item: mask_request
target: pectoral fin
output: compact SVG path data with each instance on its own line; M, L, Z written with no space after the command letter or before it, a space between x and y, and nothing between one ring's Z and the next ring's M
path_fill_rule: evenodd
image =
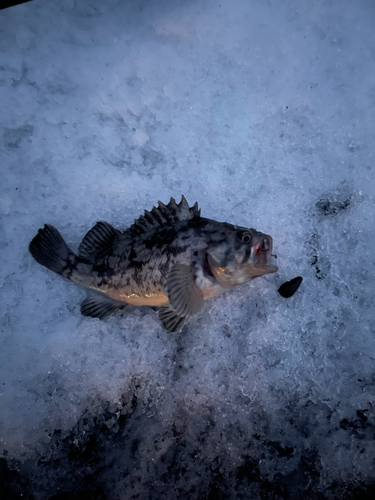
M202 290L196 285L195 280L194 271L192 267L182 264L175 264L172 268L167 278L167 282L166 289L170 304L177 315L184 317L190 317L200 311L204 303L204 296Z

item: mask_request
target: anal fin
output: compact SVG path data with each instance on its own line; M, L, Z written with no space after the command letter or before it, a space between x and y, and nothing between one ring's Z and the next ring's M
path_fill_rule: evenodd
M94 296L90 296L85 298L81 304L80 311L83 316L89 316L94 318L98 318L101 320L112 313L120 309L128 308L128 306L122 302L114 300L104 295L96 295Z

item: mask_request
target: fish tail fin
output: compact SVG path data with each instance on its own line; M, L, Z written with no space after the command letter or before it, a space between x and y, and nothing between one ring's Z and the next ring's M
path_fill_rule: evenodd
M56 273L69 278L69 270L76 260L76 256L67 245L57 229L53 225L46 224L43 229L39 229L38 233L29 244L29 251L37 262Z

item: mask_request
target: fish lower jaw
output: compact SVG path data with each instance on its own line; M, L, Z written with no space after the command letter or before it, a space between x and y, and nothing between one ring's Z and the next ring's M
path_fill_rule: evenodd
M278 271L278 267L272 264L269 264L263 267L260 267L264 274L269 274L274 273Z
M250 264L247 266L246 273L251 276L262 276L262 275L274 273L278 271L278 267L272 264L261 264L258 263L254 264Z

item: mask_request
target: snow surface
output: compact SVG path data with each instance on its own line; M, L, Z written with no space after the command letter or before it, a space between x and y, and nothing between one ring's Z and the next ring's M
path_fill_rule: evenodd
M1 209L0 470L4 498L84 499L366 498L373 498L375 487L375 324L374 309L375 5L369 0L292 1L264 0L144 1L37 1L0 11L0 121ZM115 315L102 322L81 316L78 308L86 292L35 263L28 251L28 243L44 223L55 224L73 250L96 221L104 220L123 230L146 209L184 194L191 205L197 200L205 217L251 227L272 235L279 271L210 301L180 334L167 334L153 311L140 310L128 315ZM300 274L305 281L293 297L285 300L276 292L280 284Z

